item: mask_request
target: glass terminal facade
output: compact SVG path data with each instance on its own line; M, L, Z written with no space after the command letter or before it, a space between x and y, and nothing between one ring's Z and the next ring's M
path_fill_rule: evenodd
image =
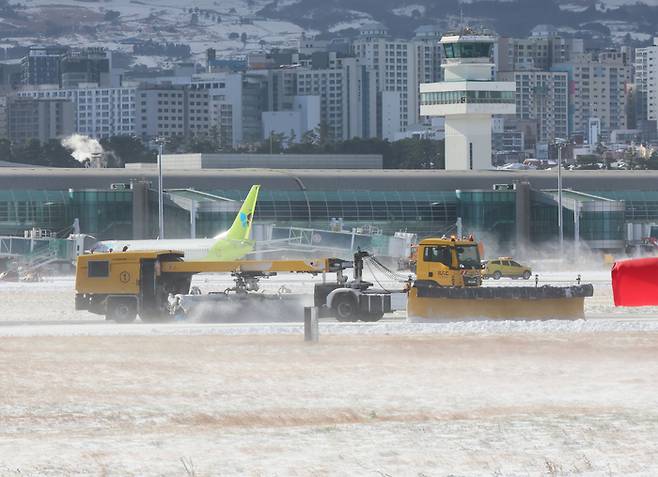
M35 227L51 230L58 230L73 223L75 217L69 192L62 191L0 190L0 234L7 235L22 235L24 230Z
M511 244L515 239L515 223L516 195L515 191L466 191L458 190L456 194L458 199L458 213L462 220L462 227L464 231L472 232L479 236L495 237L497 242Z
M261 191L255 214L259 223L273 223L279 226L289 226L327 228L332 218L341 218L345 227L375 226L387 234L402 230L428 235L444 232L453 227L456 220L456 200L454 192L356 191ZM0 190L0 235L22 235L24 230L36 227L56 232L68 230L75 218L79 218L81 230L99 239L132 237L132 191L85 190L81 191L24 191ZM230 227L235 217L235 212L218 212L214 213L199 213L197 217L197 237L212 236ZM169 237L189 237L189 212L166 200L165 207L166 225ZM153 237L157 228L157 193L149 191L150 232ZM208 192L238 201L242 201L247 191L229 190L214 190Z
M563 195L563 233L566 241L575 240L577 231L578 239L593 248L602 249L623 248L625 239L625 223L637 218L622 198L612 200L601 195L585 194L566 190ZM516 239L516 193L512 191L457 191L458 207L457 211L462 220L462 230L476 233L483 237L492 237L503 249L513 247ZM558 234L557 217L558 213L557 196L556 192L532 191L530 195L530 243L539 244L555 240ZM645 221L658 221L658 192L653 195L653 201L646 200L642 202L642 211L653 210L650 214L643 215ZM627 197L622 193L618 193L618 197ZM576 230L576 217L578 225Z
M328 229L332 219L342 219L344 228L371 226L387 234L402 231L418 233L421 237L455 233L457 220L461 218L463 233L477 233L483 238L512 248L516 240L516 194L515 190L403 191L340 190L336 191L261 190L256 210L256 223L311 228ZM63 237L70 232L74 219L78 218L82 232L92 235L99 240L113 238L131 238L133 233L133 194L131 190L70 190L66 191L22 190L0 190L0 235L23 235L24 231L33 228L47 229ZM575 233L574 216L577 212L580 239L596 248L612 248L625 239L626 228L629 223L658 223L658 191L620 191L615 193L599 192L594 195L566 192L563 210L565 239L571 240ZM530 240L534 243L554 241L557 235L557 206L554 191L534 191L530 192ZM198 212L196 223L196 237L210 237L229 228L236 212ZM170 200L165 200L165 216L167 237L190 237L190 212ZM148 236L157 236L157 194L151 190L148 194ZM240 202L247 190L208 190L213 194Z

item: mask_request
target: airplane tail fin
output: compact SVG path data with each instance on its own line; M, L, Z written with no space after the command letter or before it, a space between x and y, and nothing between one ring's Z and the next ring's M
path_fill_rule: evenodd
M225 238L232 240L248 240L249 238L255 209L259 191L261 185L253 185L250 190L239 211L231 227L227 232Z

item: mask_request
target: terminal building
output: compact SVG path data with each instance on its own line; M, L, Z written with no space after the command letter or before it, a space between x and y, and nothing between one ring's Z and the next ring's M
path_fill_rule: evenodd
M325 229L338 218L345 228L371 226L389 234L399 231L418 233L420 237L456 233L475 233L487 243L497 245L501 252L513 253L528 245L555 244L558 236L557 222L556 171L418 171L404 170L203 169L164 171L166 237L210 237L229 227L239 203L253 184L262 184L256 212L256 223ZM25 229L40 228L56 232L65 230L78 218L81 232L93 235L98 240L116 238L154 238L157 234L157 176L155 170L105 169L62 169L3 167L0 176L0 235L22 235ZM565 195L563 201L565 240L578 242L596 251L620 251L628 241L639 239L648 225L658 223L658 171L569 171L564 174ZM191 222L195 224L194 235L190 229Z

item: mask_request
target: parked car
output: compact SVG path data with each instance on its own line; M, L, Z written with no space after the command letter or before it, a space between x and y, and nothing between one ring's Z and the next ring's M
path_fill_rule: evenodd
M500 257L497 259L484 261L482 273L483 278L492 278L497 280L503 277L507 277L515 279L520 278L527 280L532 276L532 271L529 267L521 265L510 257Z

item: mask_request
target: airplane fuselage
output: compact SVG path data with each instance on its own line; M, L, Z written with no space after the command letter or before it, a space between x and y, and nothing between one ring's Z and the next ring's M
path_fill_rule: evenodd
M125 240L110 240L98 242L93 251L106 252L111 249L115 252L121 252L126 245L130 251L157 250L165 250L163 249L182 251L185 255L186 260L233 260L240 259L253 250L253 242L232 240L225 238L226 233L222 233L215 238L201 239ZM214 248L213 257L209 257L209 253Z
M231 227L227 231L223 232L212 238L204 239L173 239L151 240L109 240L98 242L91 251L107 252L111 250L116 253L124 250L133 251L156 250L175 250L183 252L187 260L231 261L241 259L254 249L254 243L249 237L260 185L253 185L238 212Z

